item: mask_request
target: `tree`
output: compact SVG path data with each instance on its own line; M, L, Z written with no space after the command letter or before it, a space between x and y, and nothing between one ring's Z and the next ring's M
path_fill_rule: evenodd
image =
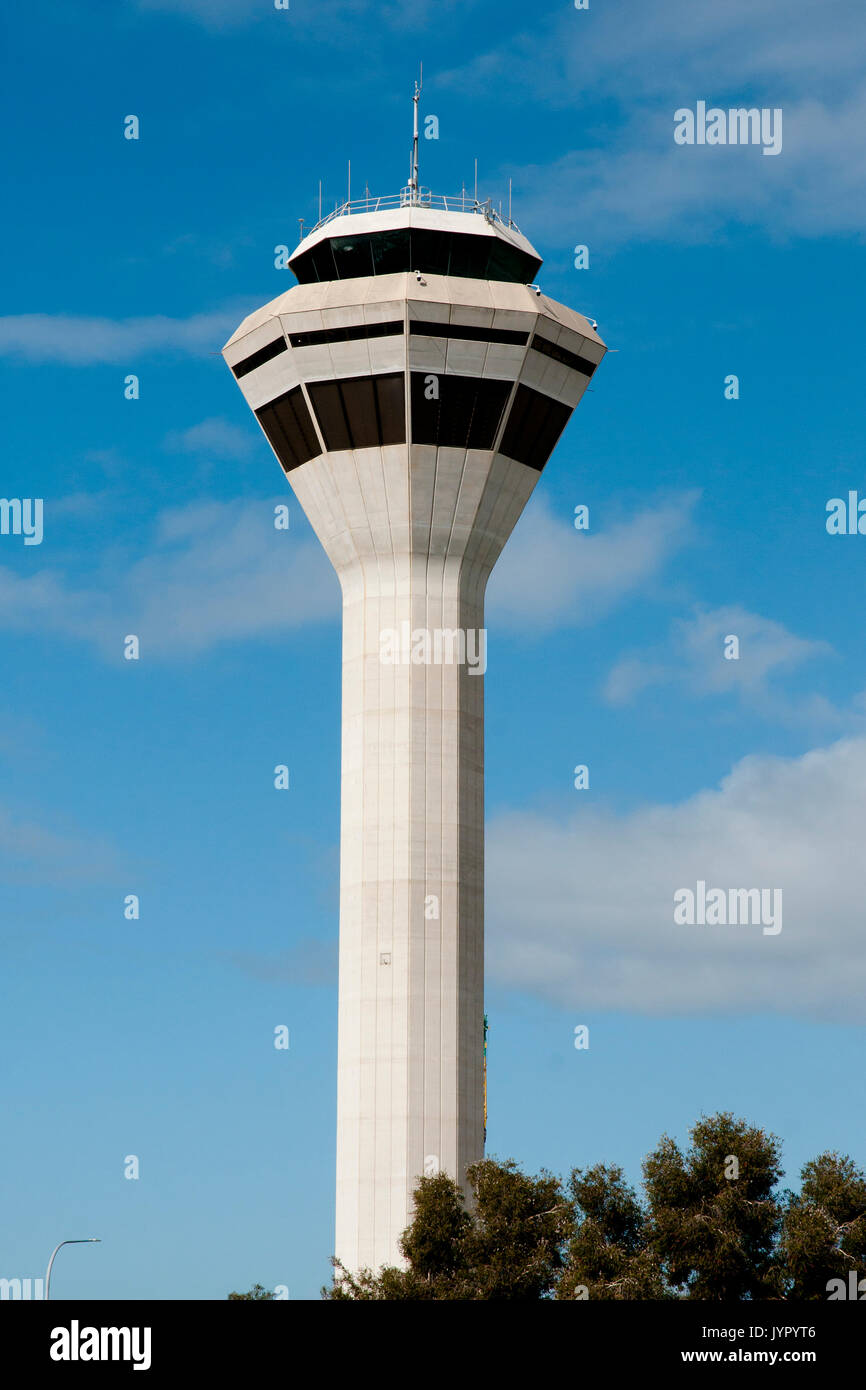
M627 1183L622 1168L601 1164L571 1172L567 1190L548 1171L529 1177L512 1161L484 1160L468 1168L469 1201L446 1173L421 1179L415 1192L413 1220L399 1242L406 1266L349 1272L335 1261L334 1287L321 1293L327 1299L377 1300L700 1299L706 1300L827 1299L829 1280L866 1277L866 1175L848 1156L827 1152L803 1166L800 1193L778 1193L782 1148L777 1137L726 1112L703 1118L691 1129L686 1152L666 1134L643 1164L643 1198Z
M401 1250L415 1274L424 1281L441 1283L458 1279L464 1274L466 1266L465 1238L473 1222L464 1207L463 1194L445 1172L421 1179L414 1195L414 1218L401 1239Z
M233 1292L228 1295L228 1301L266 1301L275 1299L274 1293L266 1289L261 1285L256 1283L251 1290L245 1293Z
M469 1167L468 1177L475 1198L472 1222L463 1241L473 1298L532 1300L550 1296L563 1263L562 1247L571 1230L571 1211L558 1179L544 1170L537 1178L524 1175L512 1159L502 1163L488 1158Z
M550 1295L562 1262L562 1244L568 1229L569 1210L558 1181L546 1172L535 1178L524 1175L513 1161L484 1160L468 1168L467 1178L472 1192L472 1212L466 1212L462 1190L445 1174L421 1178L416 1190L413 1220L399 1243L408 1268L384 1267L378 1274L366 1269L354 1275L335 1260L335 1286L321 1293L327 1299L533 1300Z
M827 1299L830 1279L846 1279L853 1270L859 1279L866 1274L866 1176L849 1157L828 1151L806 1164L801 1171L801 1193L788 1195L780 1243L780 1255L790 1282L790 1297L809 1300Z
M569 1182L574 1217L565 1270L557 1283L557 1299L579 1298L629 1300L670 1298L663 1280L660 1261L646 1245L647 1218L635 1192L626 1182L621 1168L599 1164L585 1171L574 1169Z
M442 1173L432 1176L422 1176L414 1192L414 1219L401 1238L400 1247L409 1267L384 1266L377 1275L368 1269L356 1273L348 1272L338 1259L333 1261L335 1272L333 1288L322 1290L322 1296L331 1300L444 1299L463 1296L463 1277L465 1269L465 1255L463 1243L472 1220L464 1208L463 1194L447 1174Z
M691 1147L685 1156L667 1135L642 1165L649 1207L648 1244L661 1262L666 1284L688 1298L730 1300L782 1297L785 1287L774 1257L783 1211L774 1190L781 1175L780 1140L726 1112L701 1119L690 1132Z

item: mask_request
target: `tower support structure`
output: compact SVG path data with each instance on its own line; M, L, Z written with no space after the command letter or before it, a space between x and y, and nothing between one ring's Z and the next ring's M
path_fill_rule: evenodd
M465 1187L467 1166L484 1155L484 683L488 649L483 606L487 580L566 423L606 350L587 318L541 294L534 283L541 259L512 223L463 198L420 200L410 182L409 194L346 205L314 228L289 259L299 283L244 320L222 352L339 577L343 600L341 817L336 1255L350 1271L400 1262L398 1239L411 1219L413 1190L421 1174L446 1171Z

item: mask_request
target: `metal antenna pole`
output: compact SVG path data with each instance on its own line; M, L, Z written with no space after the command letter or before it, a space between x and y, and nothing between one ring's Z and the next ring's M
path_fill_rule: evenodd
M322 219L322 182L323 181L319 180L319 217L318 219L320 223Z
M409 184L411 191L411 201L416 204L418 200L419 156L419 104L423 83L423 62L420 66L420 81L416 81L413 102L414 107L413 130L413 144Z
M347 203L350 204L351 202L351 159L348 162L348 178L347 199Z
M509 228L512 224L512 180L510 177L509 182L508 207L508 218Z
M474 163L475 171L474 201L477 208L478 203L478 160L476 156Z

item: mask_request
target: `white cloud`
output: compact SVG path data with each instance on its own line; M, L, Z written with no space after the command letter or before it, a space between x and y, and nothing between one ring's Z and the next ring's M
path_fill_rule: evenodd
M0 566L0 630L41 632L89 642L110 659L117 659L126 633L138 634L144 651L161 657L193 655L228 640L269 637L304 625L338 619L340 611L339 583L318 542L304 531L275 531L273 500L233 502L204 501L164 510L156 517L151 536L137 536L138 553L118 548L100 554L93 571L74 579L60 565L25 574ZM667 559L690 535L690 516L697 494L689 493L649 509L599 535L582 533L552 516L542 499L523 520L491 582L491 620L520 629L540 630L558 623L593 620L652 579ZM204 448L208 439L226 448L246 446L246 436L221 421L208 421L179 437L178 444ZM79 525L87 523L86 497L67 498L63 508ZM300 508L285 495L292 517L300 519Z
M247 431L220 417L212 417L184 430L173 430L163 440L163 447L172 452L208 455L212 457L241 460L247 458L254 448L255 438Z
M561 119L550 135L560 146L543 164L507 169L514 180L516 218L553 240L565 224L580 229L574 237L604 246L651 236L682 243L710 238L728 222L764 227L773 237L861 234L866 216L866 25L854 22L851 0L829 0L817 11L811 0L733 0L723 5L695 5L693 0L669 0L662 6L634 2L629 6L602 6L590 16L567 7L531 31L518 33L436 80L454 89L495 92L498 100L580 110L580 143L575 147ZM674 111L702 100L721 107L764 106L783 109L783 150L770 159L754 147L677 147L673 143Z
M496 46L437 76L437 83L459 89L535 100L557 106L580 106L590 97L613 97L630 106L661 95L683 94L684 99L703 97L725 104L728 93L737 100L758 89L768 98L802 96L807 92L832 97L861 78L866 58L866 32L851 0L824 0L819 11L811 0L728 0L722 5L696 5L693 0L667 0L663 6L646 5L642 0L626 0L615 6L600 6L590 15L566 6L527 28L504 37Z
M863 948L862 828L866 818L866 739L857 737L812 751L799 758L749 757L738 763L717 789L704 791L675 806L649 805L625 816L610 815L586 805L566 824L531 813L496 816L488 828L487 881L488 962L496 979L579 1011L611 1009L650 1015L767 1012L866 1023L866 953ZM710 888L782 888L783 924L779 935L764 935L760 926L677 926L673 920L673 893L702 879Z
M830 106L811 99L783 104L783 147L780 155L767 158L754 146L676 146L673 141L674 111L681 104L693 106L697 96L635 115L627 127L605 138L604 146L569 152L548 164L528 166L514 172L515 188L519 190L518 220L558 237L564 224L579 229L574 236L607 248L628 240L656 238L685 243L708 239L729 223L765 227L774 238L844 234L861 235L866 213L866 85L848 101Z
M692 514L700 493L692 491L672 497L600 532L591 513L589 531L576 531L572 519L557 519L543 495L534 497L495 567L488 589L490 622L539 631L561 623L578 624L596 620L628 595L657 577L670 557L692 538Z
M273 504L244 502L233 505L210 503L178 510L172 523L186 528L183 546L170 550L172 512L162 518L162 537L165 547L136 562L125 578L132 606L138 609L140 628L158 648L191 654L228 639L268 636L340 615L339 583L317 541L273 529Z
M666 647L624 656L611 670L604 688L604 696L611 704L626 704L642 691L654 685L681 685L691 694L700 696L734 694L770 712L778 712L778 694L771 689L771 677L792 670L807 660L832 656L832 648L822 640L806 640L788 631L783 625L733 605L714 609L697 609L691 618L675 621ZM731 635L738 639L739 658L729 660L725 655L726 639ZM810 702L807 708L817 715L818 709ZM825 715L832 709L826 705Z
M273 529L274 502L241 500L235 503L200 503L163 512L158 519L155 538L141 558L125 558L114 552L103 557L100 568L80 584L70 580L60 571L42 570L28 577L0 568L0 629L57 634L92 643L105 657L119 659L125 634L139 635L143 654L167 657L191 656L228 640L268 637L313 622L337 619L340 610L338 581L317 541Z
M115 849L100 837L87 837L74 832L58 831L30 820L0 804L0 869L4 883L21 882L67 886L69 882L117 877L123 866L122 860Z
M623 705L630 702L644 690L655 684L661 684L673 678L671 668L658 661L649 660L643 657L629 656L619 660L609 674L603 692L609 703L617 705Z
M99 363L120 363L133 368L136 358L158 352L175 352L196 356L219 351L245 311L229 309L216 312L197 314L185 319L157 315L120 320L39 313L0 317L0 356L16 357L29 362L54 362L83 366Z

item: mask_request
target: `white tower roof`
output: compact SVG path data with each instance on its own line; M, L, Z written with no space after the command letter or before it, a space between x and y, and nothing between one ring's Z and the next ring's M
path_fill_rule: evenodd
M290 264L318 244L333 237L349 237L407 227L500 239L541 263L541 258L535 249L514 223L503 220L488 203L475 203L472 198L461 195L452 197L429 195L429 202L413 204L400 201L400 195L379 198L365 198L346 203L324 218L307 234L292 254Z

